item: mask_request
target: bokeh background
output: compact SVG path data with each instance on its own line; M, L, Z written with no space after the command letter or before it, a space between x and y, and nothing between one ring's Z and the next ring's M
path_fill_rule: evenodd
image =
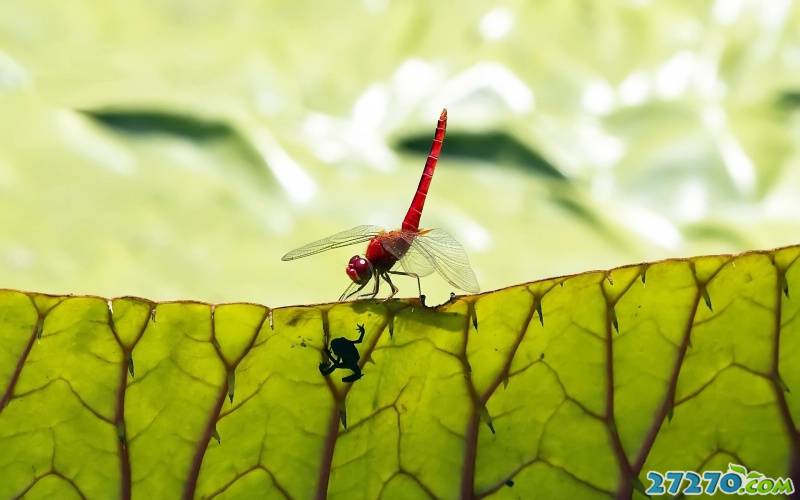
M0 1L0 286L59 293L132 294L158 299L246 300L275 305L335 300L348 282L342 269L359 246L289 263L279 261L282 254L306 242L358 224L399 225L416 186L440 108L449 108L449 133L423 217L424 226L445 228L465 244L483 290L551 276L665 257L772 247L800 242L800 6L788 0L624 1L443 2L371 0L344 2L128 0ZM431 277L423 285L436 300L450 292L444 281ZM415 295L414 282L400 278L403 295Z

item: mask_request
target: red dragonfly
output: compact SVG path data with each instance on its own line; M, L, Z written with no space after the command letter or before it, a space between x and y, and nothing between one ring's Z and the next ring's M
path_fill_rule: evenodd
M416 192L400 229L387 231L377 226L362 225L310 243L288 253L281 258L285 261L293 260L337 248L369 241L364 256L356 255L351 258L345 270L352 282L338 299L346 300L360 292L374 278L373 291L358 296L372 298L378 294L381 280L386 281L392 290L386 301L399 292L389 275L403 275L416 278L421 299L423 297L419 278L437 272L454 287L472 293L479 292L479 286L464 249L455 239L442 229L420 229L419 224L427 194L442 146L446 131L447 113L446 108L440 115L431 148ZM393 269L399 261L403 271Z

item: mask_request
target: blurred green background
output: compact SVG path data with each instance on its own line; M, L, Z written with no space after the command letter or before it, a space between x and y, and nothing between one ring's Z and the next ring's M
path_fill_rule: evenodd
M800 6L789 1L728 0L687 2L624 1L442 2L373 0L333 2L149 0L7 1L0 2L0 286L59 293L134 294L155 299L247 300L276 305L334 300L347 284L343 266L359 246L288 263L279 261L285 252L308 241L363 223L398 227L418 181L440 108L449 109L449 133L422 220L424 227L443 227L465 244L483 290L549 276L666 257L773 247L800 242ZM422 284L437 301L450 292L444 281L432 276ZM415 283L401 278L402 295L414 295Z

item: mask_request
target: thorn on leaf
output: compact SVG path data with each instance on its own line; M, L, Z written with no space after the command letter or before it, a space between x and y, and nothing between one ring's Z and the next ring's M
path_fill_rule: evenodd
M778 386L782 388L784 392L789 393L791 392L790 389L781 376L777 371L774 375L774 379Z
M631 484L636 491L644 495L649 498L651 497L646 493L645 488L643 484L638 476L633 476L631 479Z
M537 298L535 301L536 310L539 317L540 323L543 327L543 314L542 309L541 300Z
M706 305L710 311L713 311L713 308L709 293L705 287L704 286L702 292L704 301Z
M609 309L610 316L612 324L617 334L619 334L619 326L617 317L614 306L610 306Z
M484 405L481 410L481 418L487 425L492 433L492 434L496 434L495 428L494 428L493 424L492 419L488 411L488 408Z
M123 421L118 421L116 426L118 439L121 443L125 443L127 442L125 429Z
M228 374L227 382L228 392L228 396L231 403L232 403L234 397L235 381L235 372L231 370Z

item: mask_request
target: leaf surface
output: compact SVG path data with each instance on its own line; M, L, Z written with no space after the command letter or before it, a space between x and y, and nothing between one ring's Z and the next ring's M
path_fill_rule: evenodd
M771 476L797 476L800 454L797 421L800 410L800 306L793 292L800 288L800 245L767 252L663 261L534 282L458 299L431 310L412 300L331 304L273 309L256 304L155 303L143 299L48 295L0 290L0 497L36 498L253 498L457 498L461 497L556 498L639 497L648 470L727 470L729 462ZM356 324L364 324L367 336L357 347L364 376L351 384L340 381L351 372L338 368L326 379L318 370L331 339L357 339Z

